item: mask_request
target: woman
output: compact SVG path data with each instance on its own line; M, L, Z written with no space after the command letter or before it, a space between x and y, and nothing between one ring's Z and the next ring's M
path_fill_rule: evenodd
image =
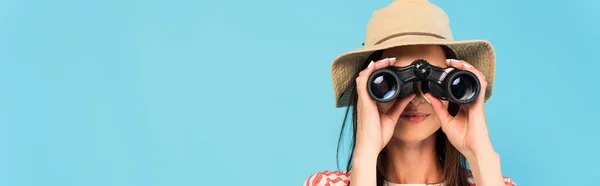
M447 15L438 7L424 0L398 0L374 13L368 25L366 38L362 48L344 53L334 60L331 71L337 108L347 106L346 115L352 108L352 148L346 171L326 171L315 173L308 178L304 185L310 186L323 185L342 185L363 186L378 185L399 186L403 185L484 186L516 185L510 178L502 175L499 156L492 146L488 133L484 110L484 104L491 96L495 67L495 55L491 44L484 40L469 40L459 41L453 40ZM451 67L471 72L476 75L481 85L480 92L474 102L466 104L456 104L437 98L428 92L424 94L420 82L416 82L412 94L398 98L391 102L379 102L372 99L367 91L368 78L374 71L390 66L405 67L418 59L423 59L434 66L442 68ZM347 126L345 118L341 134ZM465 165L469 163L470 171Z

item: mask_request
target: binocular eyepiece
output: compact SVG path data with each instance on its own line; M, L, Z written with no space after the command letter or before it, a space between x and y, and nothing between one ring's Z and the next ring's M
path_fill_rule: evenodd
M431 65L425 60L421 59L417 59L408 66L403 67L391 66L373 72L369 78L367 84L367 90L370 97L376 101L381 102L388 102L400 97L407 96L414 91L414 82L421 81L421 90L424 94L429 93L440 99L449 101L458 104L469 104L476 100L480 92L480 82L476 75L472 72L458 69L453 67L441 68Z

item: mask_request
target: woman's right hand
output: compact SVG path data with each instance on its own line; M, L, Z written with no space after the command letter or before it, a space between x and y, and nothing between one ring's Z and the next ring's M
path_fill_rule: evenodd
M414 94L397 99L391 103L393 105L389 109L383 108L378 108L377 104L369 95L367 91L367 82L369 77L374 71L395 64L395 58L387 58L376 62L371 62L367 68L360 72L356 80L358 96L357 111L357 124L355 153L356 157L361 157L366 156L371 158L375 158L391 139L393 135L396 124L401 114L407 105L415 96Z

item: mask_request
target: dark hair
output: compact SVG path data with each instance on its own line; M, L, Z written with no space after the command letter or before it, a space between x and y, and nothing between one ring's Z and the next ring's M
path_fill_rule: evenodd
M466 159L448 140L445 134L440 129L435 133L436 137L436 153L440 164L443 170L444 184L446 186L468 186L468 182L467 177L469 173L466 167ZM352 122L350 130L352 132L349 158L347 163L346 170L349 171L352 169L352 162L354 155L356 140L357 112L357 95L356 84L354 83L350 92L351 93L349 103L346 110L338 141L336 159L339 167L339 160L341 143L343 138L345 129L348 127L346 124L349 112L352 106ZM387 154L385 148L378 154L376 173L377 186L382 186L384 182L386 158ZM362 69L365 69L370 61L377 61L381 59L383 52L382 50L371 53L365 62ZM457 59L457 57L451 49L442 45L442 48L445 53L447 59ZM451 105L448 106L450 114L455 115L458 111L457 105ZM355 79L359 74L354 74Z

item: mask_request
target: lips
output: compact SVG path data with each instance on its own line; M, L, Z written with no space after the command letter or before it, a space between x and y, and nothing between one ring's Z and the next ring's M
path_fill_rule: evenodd
M414 123L418 123L426 119L430 114L428 114L420 112L404 112L400 117L405 120Z

